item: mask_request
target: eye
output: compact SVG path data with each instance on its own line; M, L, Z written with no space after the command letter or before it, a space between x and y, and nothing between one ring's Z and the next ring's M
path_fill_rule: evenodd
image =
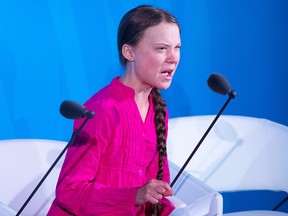
M158 51L163 51L167 50L167 47L165 46L160 46L156 48Z
M166 52L169 47L167 44L164 44L160 43L156 45L155 48L157 52Z
M181 45L178 45L174 48L179 49L181 48Z

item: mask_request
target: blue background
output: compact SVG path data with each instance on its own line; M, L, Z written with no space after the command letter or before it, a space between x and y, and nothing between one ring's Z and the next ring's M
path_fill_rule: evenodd
M288 0L184 0L180 1L166 0L129 1L57 0L40 1L26 0L0 0L0 71L1 75L0 86L0 118L1 122L0 139L35 138L69 140L73 121L63 118L59 113L59 105L63 100L70 99L83 103L98 90L110 82L113 77L122 74L123 70L118 61L116 42L117 28L122 15L133 7L142 4L151 4L166 9L176 16L181 26L182 49L180 63L171 87L163 93L170 111L170 117L216 114L226 100L225 96L219 95L211 91L206 84L207 79L211 73L220 73L228 79L233 89L238 93L235 99L231 101L223 114L250 116L268 119L288 126L287 84L288 78Z

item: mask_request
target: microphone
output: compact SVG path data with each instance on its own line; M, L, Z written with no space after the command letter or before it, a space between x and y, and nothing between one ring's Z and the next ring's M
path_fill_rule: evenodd
M222 76L222 75L218 73L213 73L215 74L211 74L208 79L207 82L208 85L211 90L217 93L224 95L228 94L231 90L231 86L230 85L226 79L226 78Z
M71 138L65 147L53 163L49 169L29 196L20 209L15 216L19 216L24 209L37 191L50 173L61 158L69 146L70 145L74 142L80 132L89 119L93 118L93 117L95 113L92 111L87 111L85 107L81 105L76 102L70 100L66 100L61 103L60 108L60 113L65 117L71 119L77 119L86 117L86 118L82 123L79 128L79 129L74 132Z
M235 98L236 94L236 93L233 89L232 91L229 83L226 79L225 77L218 73L215 73L210 75L207 81L207 83L210 89L215 92L223 95L227 95L227 93L229 97L216 116L196 146L180 170L175 177L170 185L172 188L190 161L210 131L224 110L230 101L231 99Z
M60 106L60 113L65 117L69 119L77 119L81 118L86 117L92 118L93 117L95 113L92 111L87 111L85 107L78 103L71 100L66 100L62 102Z

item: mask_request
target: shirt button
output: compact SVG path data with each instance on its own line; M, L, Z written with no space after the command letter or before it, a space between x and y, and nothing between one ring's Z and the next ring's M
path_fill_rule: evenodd
M142 170L140 170L138 171L139 175L143 175L143 174Z

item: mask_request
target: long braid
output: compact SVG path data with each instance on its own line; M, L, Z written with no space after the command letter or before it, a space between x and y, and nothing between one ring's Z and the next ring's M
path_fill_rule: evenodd
M166 146L166 129L165 125L166 109L166 104L161 95L159 90L153 87L152 92L152 100L154 105L155 113L155 117L154 119L156 127L157 143L157 147L159 155L159 159L158 163L159 169L156 177L158 180L162 180L163 176L163 165L164 157L165 157L167 153ZM153 205L153 210L154 214L152 215L160 215L162 210L161 206L159 203L155 205Z
M155 119L154 117L156 127L157 143L157 147L159 154L159 163L158 161L159 170L156 177L158 180L162 180L163 174L163 160L167 153L166 148L166 129L165 124L166 108L166 104L164 100L162 98L159 90L155 88L153 88L152 93L152 100L154 105L155 113Z

